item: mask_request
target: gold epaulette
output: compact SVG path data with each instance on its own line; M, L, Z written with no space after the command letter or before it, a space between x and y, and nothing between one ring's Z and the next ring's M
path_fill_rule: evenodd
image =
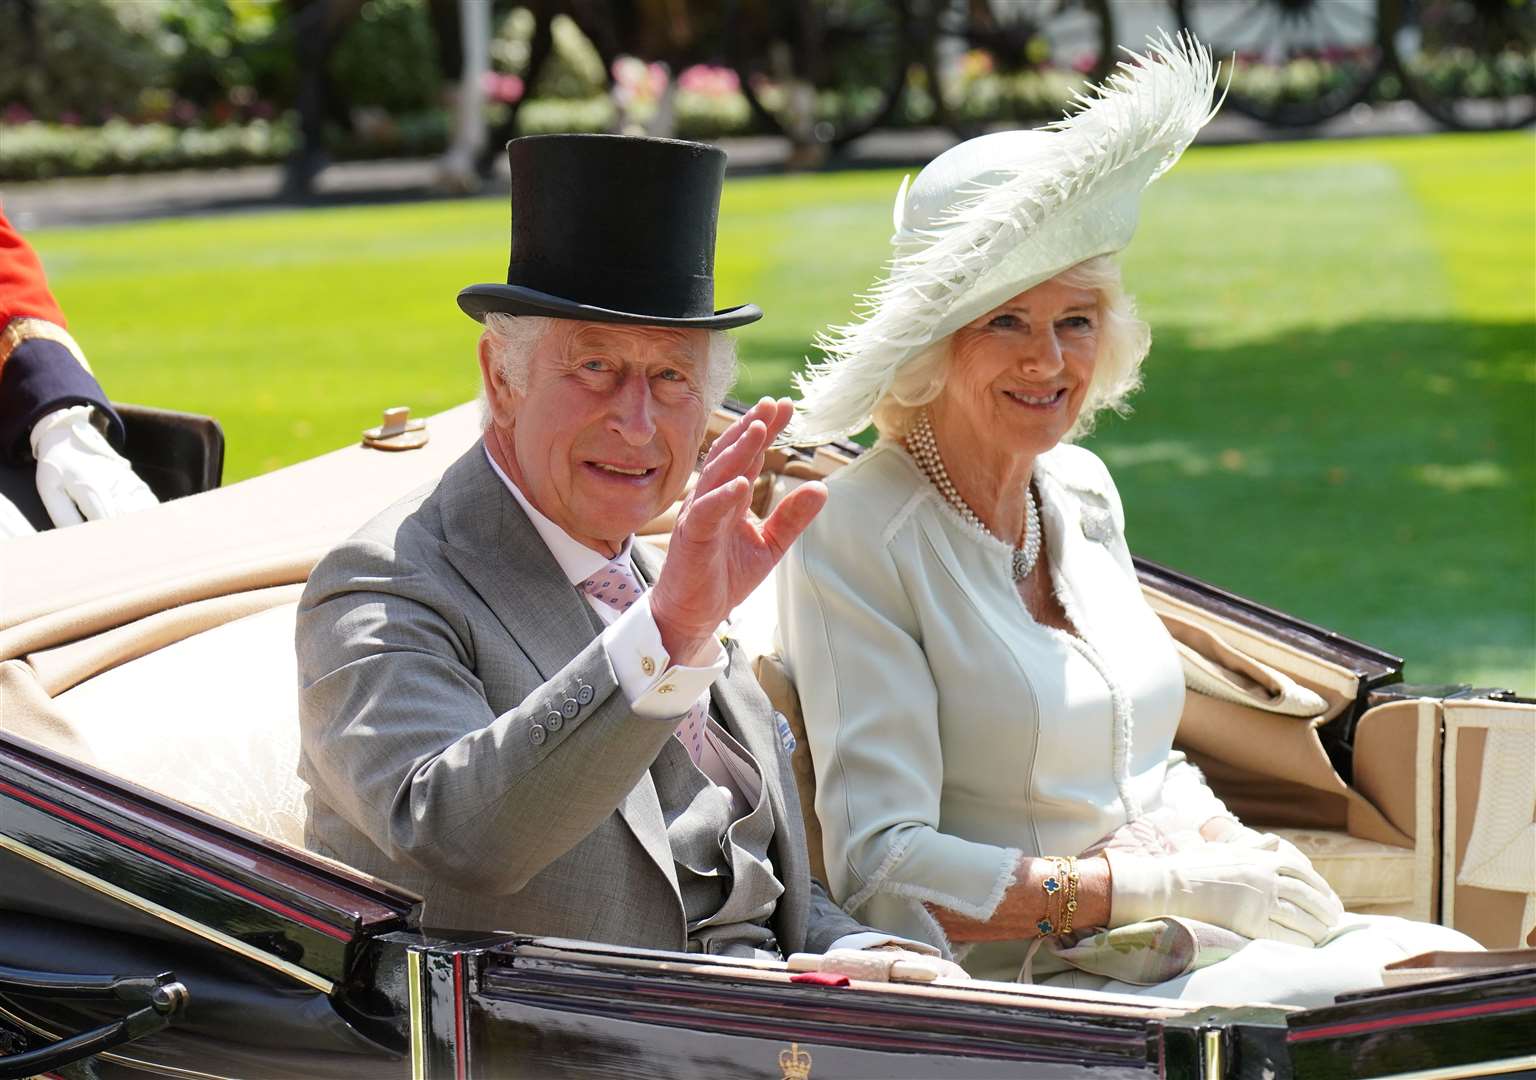
M62 327L44 319L28 316L19 316L11 319L0 333L0 371L4 366L12 352L24 342L30 340L51 340L65 347L87 373L92 373L83 351L73 337Z

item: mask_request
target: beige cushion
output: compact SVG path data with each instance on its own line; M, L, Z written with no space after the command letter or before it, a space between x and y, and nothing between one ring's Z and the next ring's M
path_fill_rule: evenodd
M1371 913L1396 913L1401 905L1411 905L1415 899L1415 850L1349 835L1341 831L1288 828L1274 828L1269 830L1294 844L1338 893L1348 911Z
M1187 688L1216 699L1254 707L1265 711L1306 718L1321 716L1327 712L1328 705L1321 695L1298 683L1282 672L1231 646L1225 639L1176 612L1163 611L1158 614L1178 648Z
M295 771L299 754L294 637L295 603L287 603L183 639L91 678L54 698L54 703L99 768L281 842L303 847L304 788Z

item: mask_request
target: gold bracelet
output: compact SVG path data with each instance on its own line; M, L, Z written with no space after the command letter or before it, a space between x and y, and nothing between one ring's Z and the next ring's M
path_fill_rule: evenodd
M1045 912L1035 925L1041 936L1048 936L1056 933L1056 924L1050 919L1052 900L1057 899L1058 922L1060 914L1060 895L1065 886L1067 863L1062 857L1048 856L1054 868L1052 873L1047 875L1041 883L1045 896Z
M1078 904L1079 877L1076 857L1067 857L1067 868L1066 885L1063 897L1063 910L1058 933L1064 936L1072 932L1074 919Z

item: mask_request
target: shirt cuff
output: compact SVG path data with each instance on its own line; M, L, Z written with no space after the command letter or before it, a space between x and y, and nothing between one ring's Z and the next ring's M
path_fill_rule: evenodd
M714 656L706 666L684 666L671 664L652 615L647 592L603 631L600 637L621 691L629 702L633 713L648 719L673 719L685 714L727 668L727 656L717 641L714 647Z
M863 931L842 936L834 941L827 951L838 949L866 950L886 946L895 946L917 953L934 956L943 956L941 950L925 942L914 941L875 931Z

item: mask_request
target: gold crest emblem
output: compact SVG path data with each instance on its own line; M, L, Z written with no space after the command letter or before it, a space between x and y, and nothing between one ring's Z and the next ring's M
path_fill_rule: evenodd
M812 1066L812 1056L799 1048L798 1043L792 1043L789 1049L781 1051L778 1059L782 1074L782 1080L808 1080Z

